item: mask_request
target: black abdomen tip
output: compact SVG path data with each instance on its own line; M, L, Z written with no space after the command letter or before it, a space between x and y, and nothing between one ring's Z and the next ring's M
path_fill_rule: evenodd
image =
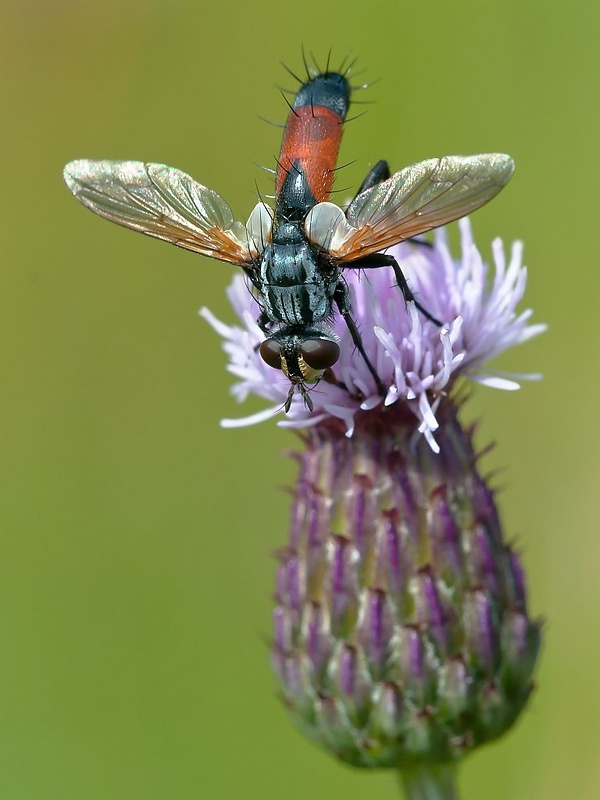
M330 72L319 75L302 85L295 98L292 108L297 109L307 106L317 107L317 106L329 108L344 119L347 113L350 103L350 85L345 76L339 73Z

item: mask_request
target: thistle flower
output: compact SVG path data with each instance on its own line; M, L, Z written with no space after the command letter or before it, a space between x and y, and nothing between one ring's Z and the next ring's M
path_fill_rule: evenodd
M526 270L522 265L522 243L513 243L508 264L500 239L493 242L494 272L492 276L474 243L468 218L460 221L461 257L456 261L450 254L445 229L436 230L434 248L404 242L389 251L399 262L412 290L431 314L445 323L442 329L424 318L411 303L405 309L393 273L388 267L370 271L364 275L348 269L344 274L353 298L352 309L359 326L364 346L388 392L383 399L359 352L355 348L344 320L337 316L332 326L342 350L334 371L340 386L323 380L310 391L315 411L308 411L300 396L295 396L289 413L278 423L283 427L315 426L331 418L340 419L351 436L359 413L377 408L379 412L401 401L417 418L421 432L436 451L435 432L438 427L434 409L461 375L492 387L510 390L519 388L518 382L505 376L480 371L489 360L511 346L525 341L545 330L545 325L528 325L532 311L515 312L526 286ZM244 327L224 325L205 307L199 312L224 339L224 349L229 358L228 370L239 379L231 391L240 403L252 393L271 401L272 406L247 418L222 420L223 427L234 427L263 421L282 411L290 388L288 379L265 364L257 350L265 336L256 322L260 309L240 276L234 278L227 294ZM535 375L519 376L532 379Z
M524 577L519 557L504 540L493 492L480 474L470 432L458 420L457 378L461 376L498 388L518 389L516 381L486 370L486 362L498 353L541 332L545 326L529 324L531 311L516 312L527 282L520 243L513 245L507 265L501 242L493 243L493 271L483 261L474 244L467 219L460 222L461 258L452 259L444 230L437 232L433 248L405 242L392 250L422 306L446 324L442 330L421 316L411 304L405 307L391 272L383 268L361 276L345 272L365 348L388 393L382 398L360 354L355 351L342 319L334 321L342 354L335 368L335 382L322 381L312 390L313 413L297 397L282 425L304 428L292 510L289 545L278 553L272 658L283 699L297 725L310 738L349 764L365 767L392 767L401 770L409 798L454 798L451 766L479 745L508 731L528 700L540 637L540 624L528 615ZM230 370L239 380L232 391L240 401L253 392L273 402L263 413L224 425L247 424L268 418L283 407L288 391L287 380L266 365L256 351L263 335L255 321L259 310L239 277L228 292L244 327L224 325L205 309L201 313L224 338Z

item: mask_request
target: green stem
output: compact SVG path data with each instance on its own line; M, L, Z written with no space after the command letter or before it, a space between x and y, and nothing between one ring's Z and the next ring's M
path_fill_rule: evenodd
M407 800L459 800L455 782L455 766L451 764L429 764L427 765L418 765L411 768L405 768L401 770L401 781L404 788Z

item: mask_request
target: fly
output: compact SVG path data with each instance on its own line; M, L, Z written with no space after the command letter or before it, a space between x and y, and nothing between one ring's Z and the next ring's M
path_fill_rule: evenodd
M192 251L242 267L262 308L257 321L266 338L259 347L263 361L284 373L291 383L284 411L289 411L296 388L310 412L314 408L306 385L317 383L339 360L340 349L329 322L339 311L382 396L386 391L365 350L353 315L343 270L391 267L405 302L413 302L420 312L435 324L442 326L415 298L395 257L380 251L471 213L494 197L507 183L515 167L512 158L503 154L434 157L411 165L391 175L386 161L379 161L369 172L351 203L343 209L329 201L343 128L351 100L351 87L346 73L328 71L310 77L297 92L286 123L276 174L275 210L259 201L245 224L235 220L227 203L216 192L177 169L160 164L131 161L73 161L64 168L64 178L73 195L92 211L116 223Z

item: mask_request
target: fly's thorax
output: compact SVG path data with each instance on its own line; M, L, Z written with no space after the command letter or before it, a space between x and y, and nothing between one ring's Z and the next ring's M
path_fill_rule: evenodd
M315 247L305 240L274 242L265 249L262 256L260 267L261 279L265 285L286 286L298 286L308 283L315 284L322 283L319 254Z
M263 252L260 264L260 290L262 294L266 312L271 320L289 326L303 327L327 319L332 313L333 294L338 280L338 272L326 262L318 249L304 238L296 236L296 227L291 223L279 227L273 242Z
M288 245L307 241L304 229L304 221L291 220L286 217L280 217L276 215L273 226L272 240L275 245Z

